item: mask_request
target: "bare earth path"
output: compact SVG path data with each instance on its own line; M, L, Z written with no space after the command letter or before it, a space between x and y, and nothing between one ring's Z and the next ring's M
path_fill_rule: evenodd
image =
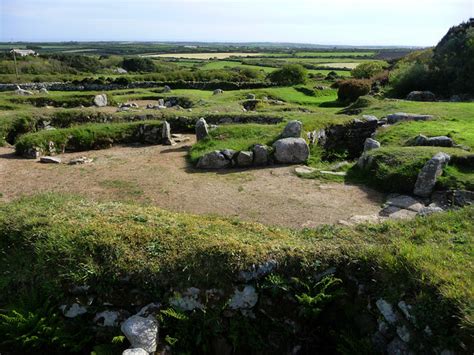
M37 161L14 157L12 148L0 148L0 201L8 201L21 196L52 191L79 194L95 199L108 200L135 201L156 205L166 209L197 214L211 214L237 217L266 224L299 228L331 223L357 215L373 214L378 212L383 199L382 195L368 188L300 179L293 174L294 167L277 166L261 169L241 171L233 170L214 172L203 172L192 169L185 160L187 149L192 142L171 147L159 146L114 147L106 150L64 154L60 156L64 163L75 157L86 156L94 159L93 163L84 165L42 164Z

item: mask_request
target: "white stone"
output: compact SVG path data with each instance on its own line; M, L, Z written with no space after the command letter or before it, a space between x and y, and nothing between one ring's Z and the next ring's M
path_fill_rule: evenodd
M383 299L380 299L376 301L376 305L378 309L389 324L393 324L397 321L397 317L393 310L393 309L392 305Z
M104 312L97 313L94 318L94 322L101 326L108 327L114 327L118 326L120 313L117 311L102 311Z
M107 99L107 95L105 94L98 94L100 95L96 95L94 99L94 104L98 107L103 107L107 106L108 101Z
M70 318L74 318L80 315L87 313L87 308L77 303L73 303L73 304L69 306L65 305L59 306L62 311L65 317Z
M196 288L192 287L186 290L183 294L183 296L178 296L170 300L170 304L171 304L180 309L184 311L191 311L195 309L204 309L204 305L199 301L199 296L200 290Z
M236 289L233 296L230 301L229 306L232 309L248 309L253 308L256 304L258 300L258 295L254 287L250 285L246 285L242 291Z
M61 159L57 157L45 156L39 158L41 163L52 164L59 164L61 163Z
M133 348L141 348L149 353L155 352L157 347L158 323L156 319L152 315L146 318L136 315L129 317L123 324L122 322L121 330L127 338L131 344Z
M134 348L132 349L128 349L122 352L122 355L148 355L148 352L141 348Z

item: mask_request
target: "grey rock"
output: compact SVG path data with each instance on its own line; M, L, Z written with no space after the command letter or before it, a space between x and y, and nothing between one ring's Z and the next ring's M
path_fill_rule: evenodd
M386 206L392 206L417 212L424 208L424 204L423 204L418 200L410 196L406 195L399 195L395 194L393 195L389 195L389 197L386 202Z
M237 158L236 161L238 166L241 167L247 167L252 165L253 161L253 152L251 151L241 151L237 154Z
M363 153L359 158L357 162L357 164L358 168L363 169L369 169L372 165L374 157L372 157L374 156L369 154Z
M433 146L448 147L452 147L455 145L454 141L450 138L446 136L427 137L421 134L419 135L413 139L413 145L418 146Z
M460 96L458 95L455 95L451 96L449 101L452 102L461 102L462 100Z
M136 315L134 315L127 319L121 326L121 330L124 334L131 344L132 348L141 348L147 352L151 353L156 351L157 346L158 326L158 322L154 317L150 316L146 318Z
M196 123L195 128L197 142L205 138L209 135L209 129L207 123L204 118L200 118Z
M300 166L295 168L295 173L299 175L311 174L312 173L316 171L316 169L311 167L305 166Z
M40 158L40 162L42 163L51 164L59 164L61 163L61 159L57 157L48 156L44 156Z
M288 122L283 131L281 135L282 138L300 138L301 136L302 128L302 124L300 121L294 120L289 122Z
M274 152L274 156L277 162L285 164L293 164L302 163L306 161L309 157L310 152L309 147L305 140L301 138L284 138L276 141L273 145Z
M165 85L163 89L163 92L166 93L171 92L171 88L167 85Z
M364 143L364 152L369 151L375 149L377 149L381 147L381 145L378 141L371 138L367 138Z
M238 152L234 150L230 149L225 149L221 151L221 152L227 160L232 161L234 157Z
M216 150L205 155L200 158L197 164L197 168L204 169L219 169L228 167L230 165L230 161L219 151Z
M49 91L44 87L42 88L38 91L42 94L48 95L49 93Z
M158 107L166 107L165 102L163 98L159 98L161 99L158 99Z
M430 91L411 91L407 96L407 100L412 101L416 101L431 102L436 101L436 96Z
M80 315L87 313L87 308L77 303L73 303L73 304L69 306L65 305L59 306L62 311L64 316L68 318L74 318Z
M149 353L143 349L141 348L131 348L133 349L128 349L122 352L122 355L148 355Z
M382 315L389 324L395 324L397 320L397 316L394 311L392 305L383 299L379 299L376 301L376 305L378 309Z
M85 157L78 157L80 158L75 158L70 160L68 164L71 165L76 165L92 163L93 161L93 159Z
M171 133L171 129L170 124L166 121L164 121L162 127L162 140L164 145L174 145L176 144L172 138Z
M256 144L252 149L254 158L254 165L259 166L267 165L268 163L269 151L269 147L265 146L267 145Z
M204 305L199 301L200 290L194 287L190 287L184 292L182 296L179 295L170 300L170 303L181 310L186 311L191 311L195 309L204 309Z
M401 301L398 303L398 307L401 311L407 320L408 320L414 324L416 324L416 320L415 316L412 315L413 309L413 307L405 302L406 301ZM403 341L403 337L401 337L402 339Z
M213 91L213 95L216 95L223 94L224 91L221 89L217 89Z
M428 207L423 207L418 213L417 215L421 216L425 216L430 215L434 213L438 213L443 212L445 211L440 207L436 206L426 206Z
M438 177L442 174L443 168L447 165L450 160L450 157L447 153L439 152L428 161L419 173L416 181L414 190L414 194L423 197L429 197L431 194L435 186Z
M249 281L258 279L264 276L269 274L276 268L278 264L276 260L271 259L257 266L253 265L250 271L241 271L239 275L241 279L242 279L247 282Z
M246 285L242 291L236 289L234 294L229 303L229 308L234 309L248 309L253 308L256 304L258 300L258 295L254 286Z
M450 199L454 205L461 207L463 207L474 204L474 193L473 191L461 190L453 190L451 194Z
M391 114L387 116L387 121L389 124L393 124L402 121L424 121L433 119L433 115L424 115L405 113L394 113L396 114Z
M254 94L248 93L250 94L247 94L246 98L249 100L254 100L256 99L256 95Z
M25 96L29 96L33 95L33 92L26 90L25 90L21 88L17 85L16 88L15 93L18 95Z
M371 122L373 121L376 122L374 121L378 122L378 118L376 116L370 115L363 115L362 117L365 121L369 121Z
M100 95L96 95L94 99L94 104L98 107L103 107L107 106L108 101L107 96L106 94L98 94Z
M379 214L379 215L383 217L388 217L388 218L397 220L402 219L410 219L414 218L417 214L417 212L393 206L388 206L381 210Z

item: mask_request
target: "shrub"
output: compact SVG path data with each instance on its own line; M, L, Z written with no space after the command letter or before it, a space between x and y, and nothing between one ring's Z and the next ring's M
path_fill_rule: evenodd
M356 100L361 96L363 96L369 93L371 89L371 83L369 80L355 79L349 79L351 80L346 80L339 83L338 94L338 100L344 102L352 102Z
M122 67L128 71L133 72L153 72L157 69L156 68L155 64L152 59L146 58L134 57L136 58L127 58L123 60Z
M273 83L280 85L290 85L305 84L307 76L307 71L301 65L297 64L288 64L290 65L285 65L280 69L273 72L268 75L268 79Z
M351 75L356 78L359 79L368 79L382 72L386 66L384 63L380 62L365 62L360 64L355 68L351 71Z
M433 85L432 76L427 65L420 63L402 63L391 73L389 79L392 89L393 94L400 97L405 97L410 92L416 90L429 90Z

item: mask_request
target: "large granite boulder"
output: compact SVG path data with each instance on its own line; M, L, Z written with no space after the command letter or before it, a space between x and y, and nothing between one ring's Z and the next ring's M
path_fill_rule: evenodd
M424 166L419 173L416 181L414 190L414 194L423 197L429 197L431 194L435 186L438 177L442 174L443 168L447 165L450 160L450 157L447 153L439 152L430 159Z
M197 164L197 168L204 169L219 169L228 167L231 163L221 151L216 150L205 155L200 158Z
M433 119L433 116L431 115L409 114L411 113L395 113L387 116L387 123L392 124L402 121L424 121Z
M407 99L408 100L412 101L416 101L431 102L436 101L436 98L434 94L430 91L413 91L408 94Z
M267 165L268 164L269 152L269 147L260 144L256 144L253 148L253 152L254 162L253 160L254 165L259 166Z
M207 123L204 118L200 118L196 123L195 128L197 142L205 138L209 135L209 129Z
M309 147L305 140L301 138L284 138L278 140L273 144L274 154L275 159L278 163L289 164L304 163L309 157L310 152Z
M302 124L300 121L294 120L289 122L288 123L285 127L281 135L282 138L292 138L290 137L296 138L300 138L301 136L302 128Z
M107 106L108 101L107 96L106 94L98 94L100 95L96 95L94 99L94 104L98 107L103 107Z
M237 161L237 166L242 167L247 167L252 165L253 161L253 152L251 151L241 151L237 154L236 163Z
M158 325L157 320L153 316L149 316L146 318L138 315L134 315L129 318L121 325L121 329L124 334L131 344L132 348L140 348L150 353L155 352L157 347Z

